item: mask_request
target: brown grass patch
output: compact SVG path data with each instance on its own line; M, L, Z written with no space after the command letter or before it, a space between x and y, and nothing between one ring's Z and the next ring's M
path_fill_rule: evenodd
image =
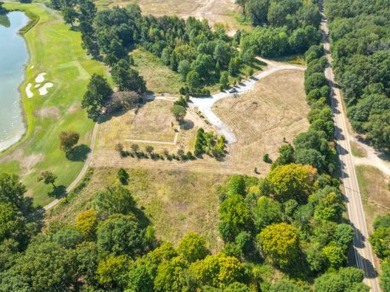
M256 83L254 90L237 98L229 98L221 100L215 104L214 109L215 113L225 122L236 135L238 142L230 146L228 159L235 168L241 172L248 173L253 173L253 169L257 166L262 171L267 171L269 165L264 163L262 159L263 154L268 153L272 159L277 158L278 153L278 149L283 143L283 138L291 142L296 135L307 130L309 124L306 118L309 108L305 100L305 95L303 85L303 79L304 73L299 71L286 71L288 70L275 73Z
M372 227L372 223L376 216L381 215L387 214L390 210L390 178L378 169L372 166L360 165L355 166L356 172L358 179L359 187L361 192L363 205L365 210L366 219L368 227L370 234L373 230Z
M176 243L189 231L194 231L204 236L210 249L215 252L221 248L222 244L218 234L218 211L219 201L216 188L226 180L226 176L216 174L206 176L198 173L170 171L148 170L129 170L130 180L128 187L138 202L138 208L143 208L156 230L159 239ZM47 221L73 222L77 214L81 211L92 207L92 200L97 192L103 190L106 186L117 183L116 175L117 169L101 169L95 170L89 185L69 203L60 205L48 213Z
M357 142L350 141L351 151L353 156L358 157L367 157L367 151L356 143Z
M36 110L34 111L34 115L38 117L47 118L55 120L57 120L60 118L61 114L59 109L57 108L59 107L51 106L47 106L49 107L44 107Z

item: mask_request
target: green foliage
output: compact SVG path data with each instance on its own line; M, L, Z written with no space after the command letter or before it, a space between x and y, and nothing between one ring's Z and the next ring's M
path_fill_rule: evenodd
M134 257L140 254L143 250L147 248L144 244L144 233L137 222L132 215L124 215L118 214L110 217L106 220L99 224L97 232L97 245L102 252L106 252L116 256L125 254L131 257Z
M236 237L241 231L246 230L251 231L253 224L249 207L245 202L242 196L238 195L232 195L221 203L219 211L219 220L220 218L219 228L220 234L224 241L233 241Z
M346 261L346 257L342 248L336 245L331 243L331 244L323 248L322 252L327 258L331 266L332 267L336 269L340 268Z
M46 184L52 184L54 186L55 181L57 178L57 176L51 172L47 171L44 171L40 173L40 175L37 180L39 181L43 181Z
M264 228L269 225L274 223L278 223L282 220L282 216L283 216L280 203L266 196L261 196L258 201L257 204L253 210L253 214L256 231L259 232Z
M183 120L186 114L186 108L184 106L180 105L173 105L171 109L171 111L177 120L179 121Z
M111 88L106 79L102 76L97 74L93 74L87 87L87 91L84 95L82 102L82 106L87 112L90 118L96 121L101 114L105 106L111 98L113 92Z
M201 260L207 256L209 252L207 248L206 247L206 243L203 237L194 232L190 232L180 240L178 247L178 252L183 259L190 263L194 262L198 260Z
M354 235L354 231L351 225L343 223L342 224L338 224L335 230L334 237L334 238L337 243L344 251L348 249L349 248L353 240Z
M74 248L80 243L83 241L83 236L79 231L72 227L65 227L56 232L52 237L52 240L60 245L65 248Z
M67 153L69 153L78 142L80 137L78 133L73 131L65 131L60 133L60 146L63 151Z
M126 277L127 271L128 261L127 256L121 255L119 256L111 256L99 262L96 272L98 282L104 287L108 289L123 288L126 284Z
M300 287L296 285L289 281L285 280L281 280L272 285L271 286L269 291L272 292L303 292L304 290Z
M314 216L316 220L329 221L338 221L341 217L342 213L345 209L341 195L337 192L329 192L329 193L319 200L319 201L315 208L315 212Z
M227 256L225 254L219 253L219 254L207 256L204 260L198 261L194 263L189 267L194 274L196 279L203 285L209 285L215 287L224 288L231 284L235 282L240 282L244 281L247 277L245 269L242 263L238 259L233 257Z
M279 223L270 225L264 228L258 236L258 241L260 245L262 253L272 262L277 265L282 269L287 268L293 264L296 260L298 256L299 252L299 241L296 228L288 224L284 223Z
M198 128L195 144L195 148L194 152L195 156L200 156L203 154L208 154L208 155L216 157L218 159L224 156L225 154L225 137L216 135L212 132L205 132L201 127L199 130Z
M117 63L113 67L111 73L112 77L114 81L118 86L120 91L134 91L141 94L146 91L146 84L143 78L139 74L136 70L132 69L126 60L122 59Z
M383 290L384 291L388 291L390 288L390 258L387 259L381 263L382 270L381 279L381 286Z
M100 215L106 216L118 213L123 214L128 214L133 212L136 204L134 199L130 191L125 188L121 186L115 186L113 187L107 187L106 190L97 194L93 203L95 208Z
M94 239L96 235L96 231L98 223L97 218L97 212L94 210L87 210L79 213L76 218L76 223L75 227L85 238L89 240Z
M294 199L300 202L306 202L308 195L312 192L314 183L317 175L317 171L311 166L307 165L291 164L276 167L268 174L265 180L268 190L264 190L264 193L270 193L274 194L276 199L282 202L286 202L290 199Z
M325 292L336 291L344 292L345 291L370 291L369 287L361 283L364 277L363 271L359 269L351 267L341 268L337 274L329 273L325 274L321 276L315 280L315 286L314 284L315 291Z

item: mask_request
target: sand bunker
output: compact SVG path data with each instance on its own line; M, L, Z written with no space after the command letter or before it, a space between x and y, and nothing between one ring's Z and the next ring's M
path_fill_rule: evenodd
M29 68L32 69L34 68L34 65L33 65Z
M45 83L40 89L39 87L39 92L41 96L45 95L49 92L48 91L47 89L53 87L53 83L47 82L49 83Z
M31 88L32 84L30 83L29 82L25 90L26 93L28 98L32 98L33 96L33 92L32 94Z
M38 83L42 83L45 79L45 77L43 77L47 74L43 72L44 73L37 74L39 75L35 78L35 82Z
M40 84L37 84L33 87L35 88L39 88L40 86Z

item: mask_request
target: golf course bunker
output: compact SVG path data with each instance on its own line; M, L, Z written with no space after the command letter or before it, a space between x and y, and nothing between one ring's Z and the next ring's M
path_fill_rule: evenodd
M31 90L32 85L33 84L29 83L28 84L26 87L26 94L28 98L32 98L33 96L33 94Z
M38 83L42 83L45 79L45 77L43 77L47 74L45 72L38 74L39 75L35 78L35 82Z
M43 96L47 94L48 92L48 88L49 88L53 87L53 83L47 82L49 83L45 83L40 89L39 87L39 92L41 96Z

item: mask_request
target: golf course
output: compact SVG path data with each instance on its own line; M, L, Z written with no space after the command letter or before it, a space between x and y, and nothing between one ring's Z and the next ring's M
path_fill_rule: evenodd
M26 66L25 79L20 86L21 99L27 131L23 138L10 148L0 154L1 173L10 172L20 175L27 188L27 195L33 197L35 205L45 205L61 194L65 188L73 181L80 171L88 153L92 130L94 125L80 105L90 77L94 73L108 76L107 69L103 64L88 57L82 47L80 33L72 30L63 21L59 14L40 4L27 4L7 3L3 6L11 11L17 10L25 12L31 21L20 33L24 36L29 52L29 60ZM70 129L80 134L79 147L76 155L68 160L60 148L59 133ZM58 177L54 186L37 183L37 179L42 171L50 171Z

